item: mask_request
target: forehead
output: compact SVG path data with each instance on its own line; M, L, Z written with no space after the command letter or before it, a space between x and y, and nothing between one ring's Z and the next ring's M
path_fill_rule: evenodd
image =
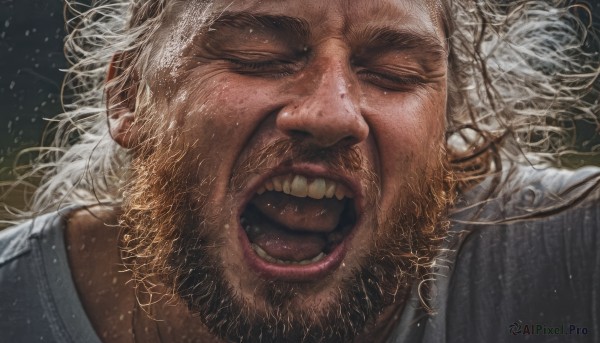
M291 0L213 0L208 8L204 5L207 1L197 0L175 0L175 4L172 18L177 26L185 25L200 26L209 18L213 20L218 19L221 13L243 13L292 17L300 19L307 24L312 34L337 32L346 33L354 29L359 30L365 27L376 26L404 28L417 32L434 36L440 41L444 41L441 18L441 8L438 0ZM186 20L181 20L182 15Z

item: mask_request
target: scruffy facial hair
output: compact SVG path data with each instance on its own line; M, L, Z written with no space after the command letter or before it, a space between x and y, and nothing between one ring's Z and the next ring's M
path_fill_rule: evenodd
M424 279L449 226L445 214L451 200L452 179L446 168L442 150L436 165L423 167L401 187L393 213L386 217L376 214L372 217L373 241L364 243L371 248L347 278L330 292L334 300L318 311L298 306L298 294L310 293L311 283L293 283L271 281L257 287L256 296L262 297L268 308L263 311L239 296L226 277L220 256L224 251L221 227L230 220L221 211L221 216L208 215L210 206L207 192L213 185L207 177L197 184L190 184L190 176L194 175L200 161L188 148L177 148L175 144L168 147L155 149L146 156L139 156L133 161L134 175L128 188L122 223L128 233L126 245L128 265L134 273L139 291L153 293L156 280L168 287L171 296L184 302L192 313L197 315L211 332L224 340L238 342L349 342L377 317L386 306L402 299L415 281ZM235 172L230 184L234 188L242 185L246 175L257 171L271 159L278 159L327 163L363 178L367 184L370 199L377 199L376 181L371 170L366 170L358 152L352 148L311 151L292 141L283 140L250 156ZM375 201L369 209L378 213L379 206Z

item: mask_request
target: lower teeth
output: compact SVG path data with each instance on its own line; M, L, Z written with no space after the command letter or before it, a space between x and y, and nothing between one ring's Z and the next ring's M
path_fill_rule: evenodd
M319 254L311 259L307 259L299 261L282 260L273 257L267 254L262 248L255 244L251 244L252 249L263 259L269 262L278 264L295 265L306 265L311 263L315 263L321 260L326 256L324 252L319 253Z

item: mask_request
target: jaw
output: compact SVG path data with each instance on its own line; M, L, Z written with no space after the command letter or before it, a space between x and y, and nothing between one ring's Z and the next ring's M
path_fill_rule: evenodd
M128 221L142 233L151 228L164 237L160 245L141 246L141 253L156 254L155 259L165 268L155 273L177 271L172 275L162 275L164 284L173 288L169 291L178 294L194 314L199 314L206 326L222 337L238 337L247 333L264 334L264 327L277 327L283 338L290 327L302 331L307 324L321 323L335 316L336 337L343 337L342 341L349 341L355 333L348 331L365 326L367 321L376 317L379 311L395 301L395 296L409 285L411 262L402 257L412 252L411 247L427 246L430 241L410 242L407 237L416 236L425 226L412 226L409 218L390 215L376 218L384 214L374 201L367 206L355 204L358 218L354 226L339 246L345 247L345 254L338 264L321 275L309 270L310 279L293 270L294 277L290 277L288 271L262 274L248 264L248 247L250 240L241 225L240 219L266 177L253 183L247 183L249 191L225 196L230 201L215 201L206 197L212 192L189 191L189 182L173 186L170 176L158 183L140 182L141 187L151 186L155 188L154 193L140 190L136 193L140 203L131 208L149 209L158 213L141 212ZM398 213L403 214L418 213L426 218L434 201L429 198L409 198L406 192L396 192L403 198ZM424 207L417 212L405 205L413 199ZM435 194L435 192L417 187L417 194ZM248 323L234 324L241 316L249 319ZM146 206L148 201L160 201L157 206ZM174 189L170 197L163 194L165 189ZM356 196L352 203L367 203ZM304 172L315 178L320 172ZM294 229L306 229L306 222ZM186 194L185 199L177 198L176 194ZM244 252L244 235L248 243ZM309 225L314 234L316 225ZM314 330L315 335L323 334L318 330ZM159 255L165 251L169 256ZM226 336L225 332L231 332L231 336ZM350 189L351 182L345 182ZM132 214L142 210L132 210ZM274 171L278 175L284 172ZM158 237L153 234L146 237Z
M238 227L239 236L229 241L237 246L235 254L228 253L229 249L224 249L222 253L224 277L233 288L242 302L248 304L250 308L258 314L267 316L279 312L292 314L296 318L304 316L319 319L322 314L337 306L341 300L340 296L346 286L365 262L367 256L372 247L370 240L372 237L362 227L356 226L352 235L339 245L325 258L318 262L302 266L293 266L270 263L257 255L248 242L247 235Z
M232 248L221 250L225 276L236 289L236 293L260 312L270 313L276 308L289 307L290 311L305 311L314 314L333 305L338 301L339 286L354 273L364 252L368 250L370 236L366 237L363 222L361 197L340 201L342 208L339 220L333 229L322 227L302 230L301 225L318 226L318 222L312 221L308 224L304 221L295 228L285 227L295 220L274 215L261 213L254 205L259 197L255 193L247 196L240 202L236 215L230 220L230 230L225 243ZM317 206L320 202L303 198L299 203L311 203L305 207ZM261 233L252 232L256 226L266 226ZM263 181L259 181L251 189L262 188ZM355 246L354 241L358 237L363 243L359 246ZM289 195L276 195L281 199L289 198ZM314 240L325 242L325 246L313 242ZM273 218L286 224L274 223ZM281 238L288 241L277 244ZM269 196L267 190L263 195ZM266 251L262 251L261 244ZM279 257L276 261L273 257Z

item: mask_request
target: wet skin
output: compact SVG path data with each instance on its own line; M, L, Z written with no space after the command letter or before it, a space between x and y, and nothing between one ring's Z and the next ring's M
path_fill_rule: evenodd
M152 46L148 68L140 72L157 104L159 127L190 148L193 155L202 157L202 162L187 182L210 196L205 212L220 219L218 233L222 239L218 253L225 268L225 278L238 294L261 310L266 306L256 295L256 289L270 279L308 281L313 285L298 297L297 307L318 308L331 302L331 291L355 268L372 245L376 217L385 220L399 197L410 196L401 193L414 175L437 163L443 138L447 95L447 68L445 39L436 13L422 1L290 1L216 1L209 11L214 19L210 31L202 27L194 0L182 2L168 9L169 13ZM282 169L280 160L267 161L269 172L251 175L241 181L241 187L233 187L231 181L235 171L249 155L279 140L290 138L314 149L355 146L361 155L364 166L378 177L377 207L365 200L364 181L332 170L324 163L313 162L285 166L285 170L316 177L333 175L351 189L361 214L352 236L346 240L343 255L323 272L301 272L258 266L248 261L250 252L240 239L240 214L266 178ZM130 127L126 119L124 124L111 126L118 144L134 149L143 134L143 127ZM135 110L112 104L111 120L144 115ZM177 321L181 311L173 311L166 320ZM390 318L383 315L376 326L384 326ZM85 299L87 285L77 283ZM90 301L89 311L95 311ZM209 176L212 182L203 182Z

